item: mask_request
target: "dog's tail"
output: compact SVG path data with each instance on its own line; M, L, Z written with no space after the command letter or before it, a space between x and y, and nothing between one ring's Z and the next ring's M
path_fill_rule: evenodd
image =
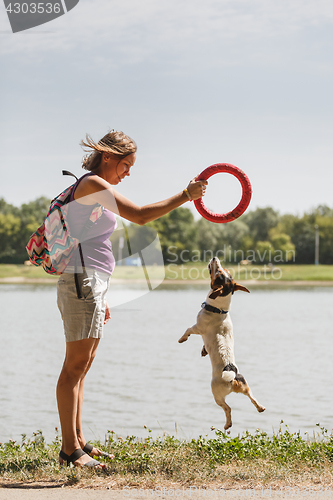
M225 382L232 382L235 378L238 372L238 370L236 366L232 364L227 364L223 370L222 375L222 380Z

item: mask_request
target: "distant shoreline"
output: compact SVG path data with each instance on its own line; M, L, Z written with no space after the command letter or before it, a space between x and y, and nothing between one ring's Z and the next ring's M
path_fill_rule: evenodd
M288 280L277 280L271 279L269 280L241 280L244 285L259 287L292 286L306 286L311 287L315 286L328 287L333 287L333 280L329 281L327 280L323 281L317 280L296 280L292 281ZM6 278L0 278L0 284L48 284L55 285L57 282L57 278L36 278L14 277L8 277ZM151 285L176 285L207 286L207 280L181 279L183 280L164 279L162 283L159 281L151 280ZM111 284L145 284L147 283L145 279L127 279L111 278Z
M237 282L253 287L275 288L285 286L315 286L324 287L333 286L333 265L305 265L287 264L271 268L266 265L252 265L242 266L238 265L227 267ZM209 286L209 275L207 263L192 263L178 265L174 264L163 266L148 265L144 267L128 266L117 266L112 276L112 284L125 284L135 286L147 285L146 277L150 280L151 288L161 286L165 287L178 286L194 287L199 286ZM33 266L9 264L0 264L0 284L57 284L58 276L46 274L42 268Z

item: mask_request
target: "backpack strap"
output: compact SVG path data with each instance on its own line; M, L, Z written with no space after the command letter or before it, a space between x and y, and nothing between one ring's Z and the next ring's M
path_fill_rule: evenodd
M78 179L75 174L72 173L66 170L62 170L62 174L65 175L67 175L75 177L75 178L78 182Z
M82 292L79 283L78 279L77 264L77 258L75 258L75 270L74 277L77 295L78 300L79 299L82 299ZM78 247L80 255L81 262L82 268L82 272L84 268L84 262L81 244L79 242Z
M95 223L89 218L83 228L79 237L79 240L83 241L90 229ZM75 268L74 277L77 295L78 299L82 299L83 298L78 279L77 264L77 257L75 260ZM74 174L64 169L62 172L63 175L67 175L75 177L76 181L77 181L74 186L72 191L71 200L74 200L74 193L77 186L82 178L78 179ZM83 254L81 244L79 242L78 247L81 262L82 270L85 268ZM92 213L96 205L95 203L92 208Z

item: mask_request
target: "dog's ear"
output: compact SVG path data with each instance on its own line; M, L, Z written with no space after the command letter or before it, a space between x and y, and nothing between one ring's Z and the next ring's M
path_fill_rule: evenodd
M251 292L244 286L236 283L234 285L234 291L243 291L249 293Z
M223 290L223 286L221 286L215 289L214 290L209 296L209 298L214 299L215 299L220 295L222 294Z

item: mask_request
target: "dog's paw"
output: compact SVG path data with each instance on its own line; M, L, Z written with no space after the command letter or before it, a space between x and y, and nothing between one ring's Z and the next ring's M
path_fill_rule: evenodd
M262 412L265 411L265 407L261 406L260 406L256 409L258 409L258 412Z
M187 338L187 336L182 336L178 341L178 343L182 343L186 341L187 341L188 336Z
M232 421L228 422L227 422L224 427L224 430L227 430L232 427Z
M203 357L208 355L208 353L204 345L201 352L201 356Z

